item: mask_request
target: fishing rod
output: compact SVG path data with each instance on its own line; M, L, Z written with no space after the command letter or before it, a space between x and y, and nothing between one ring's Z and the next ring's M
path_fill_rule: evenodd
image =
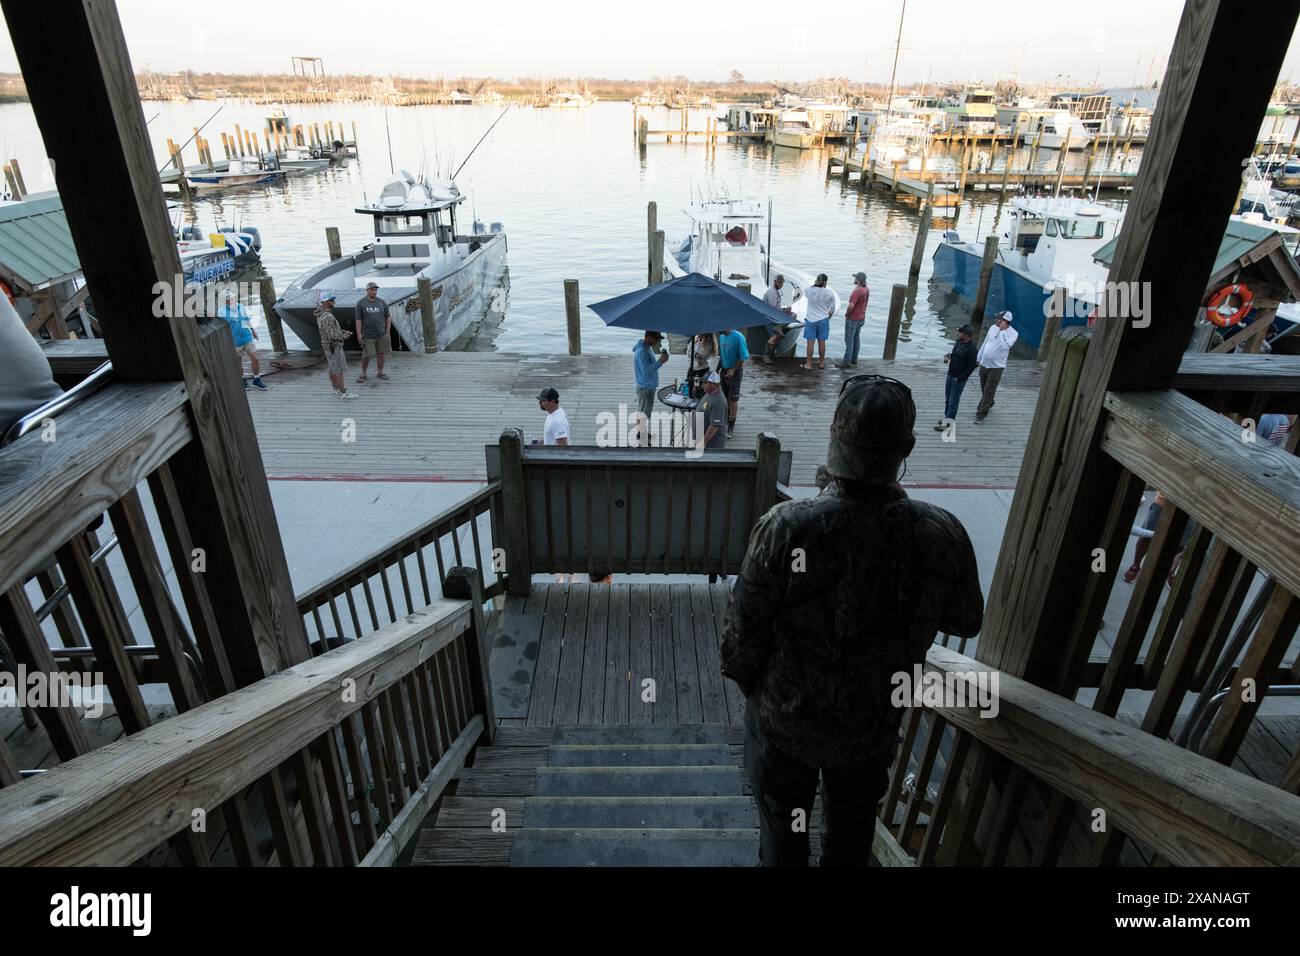
M191 137L184 142L177 150L178 154L181 151L200 134L205 127L224 109L224 105L217 109L207 121L195 130ZM170 163L170 158L157 172L160 176Z
M771 287L771 254L770 256L772 237L772 199L769 195L767 225L766 270L765 280L768 286Z
M468 162L476 150L500 121L506 114L510 108L509 104L487 130L455 171L450 178L454 180L455 178Z
M388 151L390 162L390 175L395 175L391 141L391 132L389 127L388 114L386 109L384 110L385 128L388 147Z

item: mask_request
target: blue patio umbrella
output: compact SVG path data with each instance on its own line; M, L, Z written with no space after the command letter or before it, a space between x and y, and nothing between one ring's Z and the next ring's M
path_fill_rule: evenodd
M680 278L601 301L588 306L609 326L640 330L653 330L686 336L768 325L786 326L790 321L789 315L766 304L761 298L698 273L690 273Z

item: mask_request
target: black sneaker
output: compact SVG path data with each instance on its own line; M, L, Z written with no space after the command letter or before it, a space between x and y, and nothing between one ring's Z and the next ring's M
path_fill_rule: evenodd
M981 416L977 415L974 419L975 424L981 424L985 421L985 416Z

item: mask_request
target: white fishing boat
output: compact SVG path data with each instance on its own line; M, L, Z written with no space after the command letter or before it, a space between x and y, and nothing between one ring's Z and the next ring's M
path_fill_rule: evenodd
M318 171L331 165L332 161L330 157L322 154L318 148L296 147L287 148L279 161L279 165L286 170L294 170L307 172Z
M186 179L191 189L206 190L273 184L283 181L287 174L286 170L274 167L263 161L238 160L231 159L227 169L222 171L196 171L187 173Z
M997 114L994 91L985 89L970 89L962 94L957 104L945 108L945 128L950 131L980 136L986 136L994 133L997 125Z
M395 347L423 353L425 323L416 280L427 277L432 281L433 315L439 346L444 349L483 318L503 281L507 244L500 222L485 228L476 220L469 234L458 233L456 211L465 198L451 179L418 179L404 170L387 181L375 203L355 209L373 220L374 241L355 253L310 269L288 286L274 308L309 349L320 348L315 314L321 292L327 291L335 295L334 313L344 329L352 329L357 302L366 295L366 286L373 281L391 311Z
M917 118L895 115L881 120L874 124L868 140L857 143L856 151L864 156L867 163L876 162L878 166L890 167L897 163L908 170L920 170L923 156L928 153L930 146L930 130L928 124Z
M807 307L804 292L814 281L809 274L772 260L764 240L769 230L768 208L760 201L720 197L705 200L685 209L692 223L688 234L665 236L665 276L675 278L695 272L732 286L748 285L752 294L763 298L769 287L769 280L779 274L786 278L781 292L782 307L791 309L793 315L777 348L777 355L791 355L797 346ZM766 327L760 326L746 331L752 353L761 354L767 338ZM840 299L836 294L837 313Z
M1237 212L1242 215L1256 213L1270 223L1286 224L1298 211L1296 202L1300 199L1297 195L1273 188L1273 181L1257 160L1248 163L1243 172L1243 187Z
M1092 143L1093 135L1083 121L1066 110L1051 110L1038 117L1037 124L1031 128L1030 132L1036 139L1041 148L1059 150L1063 148L1070 150L1081 150L1086 148Z
M771 141L774 145L800 149L811 148L816 141L816 134L807 110L799 108L783 110L778 116L774 127L769 134Z

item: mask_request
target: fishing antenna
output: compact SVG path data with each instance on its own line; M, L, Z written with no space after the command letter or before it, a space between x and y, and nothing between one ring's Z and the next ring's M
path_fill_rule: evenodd
M474 153L495 127L506 114L510 108L509 104L485 132L466 157L456 169L449 178L454 180L461 170L468 162Z
M198 135L225 106L223 105L216 110L201 126L197 128L191 136L177 150L178 154L186 146L195 139ZM158 171L159 176L167 167L171 162L170 158Z
M384 110L385 127L388 149L388 153L390 161L390 175L395 175L395 170L393 160L391 137L391 133L389 125L387 109Z

